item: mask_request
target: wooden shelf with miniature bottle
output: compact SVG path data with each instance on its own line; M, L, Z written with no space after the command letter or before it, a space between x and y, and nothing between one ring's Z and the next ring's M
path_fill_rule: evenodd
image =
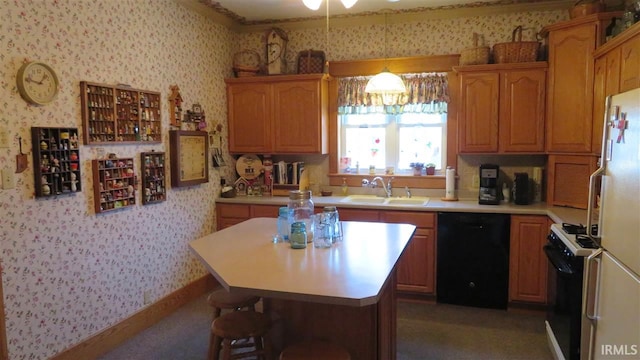
M141 166L142 170L141 175L143 189L142 198L142 204L145 205L166 201L166 189L165 152L143 152L141 155Z
M34 167L34 184L36 197L43 198L66 194L71 194L82 191L79 144L77 128L67 128L31 127L33 163Z
M150 143L161 143L161 136L160 93L151 91L134 89L126 86L115 86L86 82L81 82L82 115L84 130L84 139L86 144L133 143L143 142Z
M133 158L110 158L92 160L92 167L94 183L94 191L95 213L102 213L127 207L134 206L136 202L135 196L136 178L134 170L134 162Z

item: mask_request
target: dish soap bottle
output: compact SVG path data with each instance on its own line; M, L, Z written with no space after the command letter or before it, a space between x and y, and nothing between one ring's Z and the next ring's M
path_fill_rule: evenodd
M510 201L510 191L508 187L507 183L503 183L502 193L503 197L503 201L506 203L509 203Z
M341 184L342 195L347 195L348 191L348 185L346 181L346 178L343 178L342 185Z

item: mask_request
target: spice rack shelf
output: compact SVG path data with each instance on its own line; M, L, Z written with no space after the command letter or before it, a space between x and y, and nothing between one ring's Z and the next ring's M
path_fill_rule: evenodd
M142 142L149 143L160 143L162 131L160 109L160 93L151 91L134 89L126 86L115 86L86 82L81 82L81 97L85 144L136 143Z
M134 206L136 202L135 195L136 178L134 170L134 163L133 158L110 158L92 160L92 167L94 182L94 191L95 213L101 213L121 209L127 207Z
M162 202L166 200L166 189L165 152L143 152L141 155L142 170L141 175L143 187L142 204L144 205Z
M32 127L31 131L33 148L32 152L34 168L34 177L35 197L44 198L60 195L73 194L82 190L81 177L80 155L77 128L66 128Z

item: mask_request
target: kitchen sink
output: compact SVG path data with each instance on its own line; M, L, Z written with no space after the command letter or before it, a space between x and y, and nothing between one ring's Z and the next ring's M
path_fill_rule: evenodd
M391 205L407 205L422 206L427 204L430 198L426 197L413 197L411 198L391 198L387 199L386 204Z
M385 198L371 195L351 195L341 200L341 202L352 203L357 203L378 204L382 204L389 199Z
M348 203L369 204L392 205L419 206L423 206L427 204L429 200L429 197L416 197L408 198L404 197L390 198L386 198L377 196L369 195L351 195L341 200L341 202Z

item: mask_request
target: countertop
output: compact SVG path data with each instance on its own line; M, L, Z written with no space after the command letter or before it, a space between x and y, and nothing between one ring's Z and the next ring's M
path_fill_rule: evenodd
M426 205L404 205L371 204L343 202L346 196L317 196L312 197L315 206L336 206L342 208L355 208L370 209L439 212L463 212L486 213L503 213L519 215L547 215L556 223L566 222L576 224L586 224L587 216L586 210L554 206L549 206L545 203L535 203L528 205L516 205L512 203L496 205L479 205L477 199L462 199L458 201L444 201L436 197L431 197ZM283 196L240 196L233 198L216 198L216 203L270 205L284 205L288 204L288 198Z
M329 304L353 306L365 306L377 303L393 269L416 229L415 225L343 221L344 240L336 243L330 248L314 248L311 243L304 249L291 249L289 243L272 243L271 238L276 232L276 218L253 218L246 221L195 240L189 244L192 250L222 285L228 290L271 298Z

